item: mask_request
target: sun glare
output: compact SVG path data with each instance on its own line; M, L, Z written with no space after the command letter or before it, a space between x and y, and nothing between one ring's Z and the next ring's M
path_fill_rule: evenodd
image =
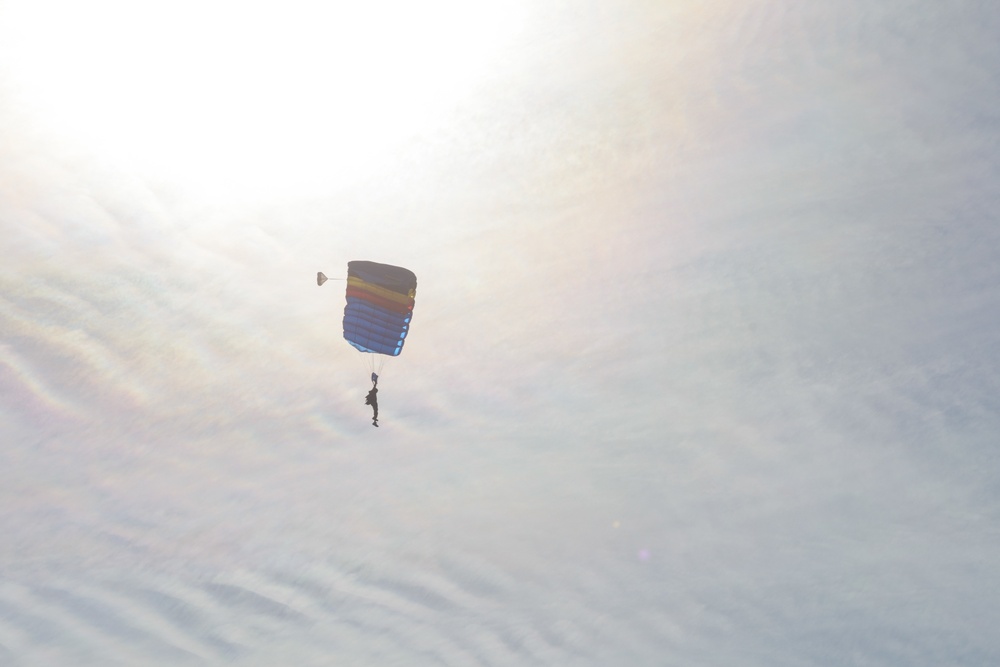
M400 141L433 124L491 66L522 20L513 1L480 3L457 0L378 0L363 2L180 0L137 2L126 0L25 0L5 3L2 14L3 53L18 90L39 122L103 157L123 159L141 171L189 187L274 194L314 190L325 183L366 171Z

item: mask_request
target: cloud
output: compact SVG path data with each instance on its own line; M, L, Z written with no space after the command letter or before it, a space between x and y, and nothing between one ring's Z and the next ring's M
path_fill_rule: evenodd
M378 171L302 197L267 203L225 200L159 180L48 133L7 90L3 103L10 148L0 162L0 332L0 395L2 399L0 654L16 660L95 663L108 654L200 664L349 661L418 664L829 664L979 664L996 655L997 465L996 260L997 161L992 147L993 16L970 3L929 8L862 4L649 7L625 2L611 9L535 10L503 66ZM336 281L315 287L316 270L336 278L352 258L404 264L418 274L414 329L402 357L388 361L379 386L383 428L370 428L363 400L368 375L339 334L343 295Z

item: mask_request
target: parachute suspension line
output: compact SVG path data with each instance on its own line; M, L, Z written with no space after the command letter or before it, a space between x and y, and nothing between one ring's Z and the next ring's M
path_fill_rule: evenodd
M378 354L357 352L356 355L358 362L367 374L375 373L381 377L386 357L385 355Z
M353 355L356 359L362 370L369 374L372 369L373 362L371 358L372 354L355 351Z

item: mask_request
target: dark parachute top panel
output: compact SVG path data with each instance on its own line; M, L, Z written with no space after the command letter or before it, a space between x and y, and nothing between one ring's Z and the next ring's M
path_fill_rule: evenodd
M416 286L416 276L406 268L366 261L353 261L348 263L348 274L346 294L347 305L344 312L344 337L353 346L361 351L396 356L400 354L411 322Z
M355 277L402 294L408 294L416 289L417 281L415 274L407 269L401 267L368 261L350 261L348 265L348 277Z

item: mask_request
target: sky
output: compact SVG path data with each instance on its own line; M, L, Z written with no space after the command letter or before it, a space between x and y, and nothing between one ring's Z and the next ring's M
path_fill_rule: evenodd
M621 0L371 3L0 0L0 572L0 665L476 665L899 666L982 665L1000 662L1000 357L1000 41L1000 9L979 1ZM413 326L401 356L385 361L379 385L380 429L370 426L367 361L342 339L343 281L316 286L316 271L341 279L355 258L406 266L418 276Z

